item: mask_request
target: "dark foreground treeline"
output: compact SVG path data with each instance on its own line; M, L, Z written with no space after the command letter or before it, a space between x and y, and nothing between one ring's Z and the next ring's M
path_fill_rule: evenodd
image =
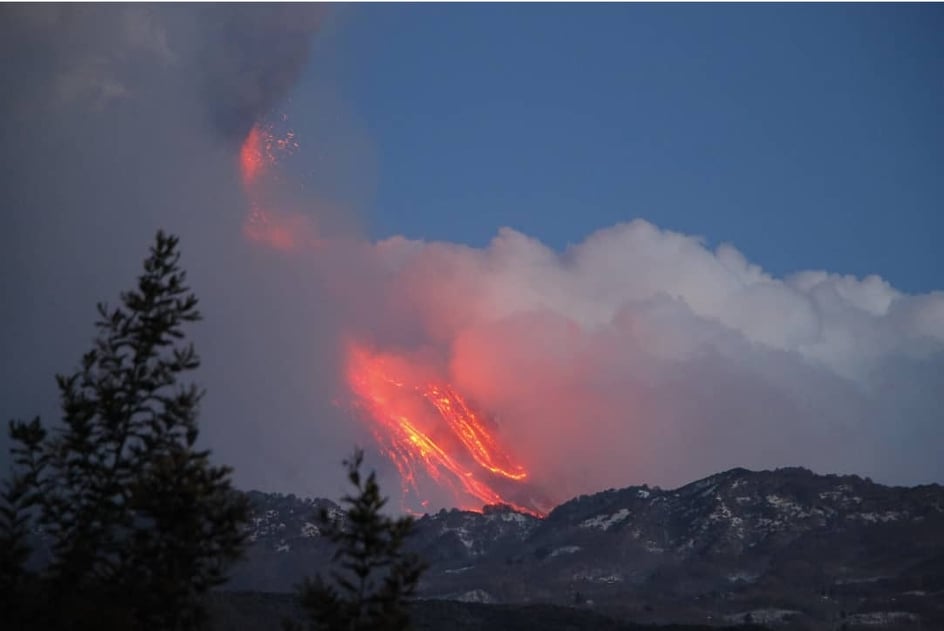
M756 631L765 628L757 625L740 625L736 627L724 627L697 625L671 625L661 626L639 625L617 620L591 611L551 605L498 605L432 600L419 600L408 605L412 628L416 631L643 631L733 631ZM276 631L280 629L279 620L288 617L297 617L302 614L297 600L289 594L277 594L253 592L220 592L210 594L209 607L213 631Z

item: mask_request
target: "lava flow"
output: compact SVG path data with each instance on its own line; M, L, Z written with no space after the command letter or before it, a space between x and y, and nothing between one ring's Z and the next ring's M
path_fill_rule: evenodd
M381 449L396 466L401 477L404 493L421 495L418 476L424 475L450 492L457 503L467 508L477 508L483 504L508 504L517 510L540 516L543 512L529 500L521 500L529 490L523 485L528 475L523 467L514 463L503 449L489 424L449 385L426 379L412 379L404 358L374 354L359 346L352 346L348 355L347 382L357 398L355 405L372 423L371 430Z

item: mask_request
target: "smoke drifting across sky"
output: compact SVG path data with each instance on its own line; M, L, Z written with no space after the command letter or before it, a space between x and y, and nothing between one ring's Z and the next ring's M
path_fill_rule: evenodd
M276 106L299 75L321 16L306 7L4 7L0 29L5 90L0 99L0 202L4 208L2 365L0 393L5 415L55 417L53 374L73 368L92 335L93 304L129 285L157 227L181 234L184 259L207 320L195 331L208 393L202 415L207 443L221 461L234 465L241 486L327 495L337 494L342 454L369 436L343 406L343 343L350 338L410 358L417 371L439 375L493 416L502 440L552 499L643 481L668 486L731 467L809 466L821 472L854 472L897 484L944 480L944 294L904 295L877 277L857 279L811 270L782 279L770 277L729 245L712 249L695 237L661 230L642 220L603 229L562 253L507 228L486 248L394 238L374 244L343 231L316 195L292 199L270 181L274 199L305 215L320 234L316 244L284 253L247 241L242 229L250 206L238 179L238 147L252 125Z

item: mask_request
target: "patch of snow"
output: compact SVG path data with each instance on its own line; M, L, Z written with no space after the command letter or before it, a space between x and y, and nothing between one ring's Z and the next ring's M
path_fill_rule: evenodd
M775 624L788 622L795 616L802 612L794 610L767 608L762 609L757 609L725 615L723 618L726 622L734 623Z
M871 612L852 614L847 618L847 622L854 625L879 625L883 626L895 623L911 623L916 622L920 619L918 615L910 612L900 611L878 611L876 612Z
M811 516L811 513L804 511L802 507L796 503L788 499L772 494L765 497L768 504L774 507L778 510L789 514L793 517L800 518L805 518Z
M451 532L455 533L458 538L465 548L471 553L473 553L473 541L469 533L465 528L461 526L453 528L454 527L443 526L441 531L443 534Z
M582 549L580 546L570 545L571 546L566 546L556 549L550 553L549 558L553 558L558 556L574 554Z
M614 525L626 519L630 516L630 511L624 508L611 515L600 515L587 519L579 525L583 528L595 528L603 530L607 530Z
M278 544L276 548L276 552L287 552L291 550L291 548L289 544L283 541Z
M702 485L708 481L704 481L695 487L700 489L700 495L705 496L715 492L717 488L717 484L713 482L709 483L705 489L701 490Z
M757 520L757 524L760 528L773 531L780 530L784 524L779 520L775 520L767 518L760 518Z
M892 521L897 521L903 517L903 513L896 511L886 511L882 513L869 512L867 513L853 513L848 516L849 519L858 519L870 523L884 523Z
M485 603L494 603L495 601L494 597L487 592L481 589L474 589L458 595L454 599L460 602Z
M454 531L462 543L470 552L472 550L473 542L467 530L463 528L458 528Z
M701 527L702 530L706 529L710 523L719 522L728 522L738 538L743 539L745 535L742 518L734 516L730 509L728 508L720 494L716 494L715 499L717 505L716 509L707 517L708 523L703 523Z
M514 522L522 525L526 525L535 520L534 518L511 510L502 510L500 511L492 512L487 515L488 521L493 521L499 519L504 522Z
M648 540L644 543L644 547L648 552L655 553L662 553L666 550L662 547L658 546L654 541Z
M524 524L528 522L529 518L524 515L520 513L514 512L502 512L501 515L503 521L510 522L516 522L520 524Z
M596 583L611 584L623 582L623 577L618 574L610 572L598 568L576 572L573 576L574 580L586 581Z
M475 567L470 565L469 566L459 567L461 568L448 569L444 570L444 574L458 574L463 573Z
M753 583L759 578L759 574L743 571L738 571L727 576L727 580L733 583L740 582Z
M765 499L769 504L778 508L784 508L790 510L799 509L798 505L790 500L779 496L771 494L766 496Z
M344 514L342 510L337 507L332 507L326 510L328 519L333 522L337 522L342 520Z
M320 535L320 531L318 527L314 524L310 522L305 522L301 528L301 536L308 538L316 537Z
M851 504L861 504L862 498L852 495L852 489L849 485L841 484L831 490L820 492L817 496L822 500L827 500L838 503L844 506L848 506Z
M835 582L836 585L852 584L869 583L873 583L890 577L886 576L874 576L870 577L853 578L843 579L837 579Z
M637 497L644 499L645 499L649 498L651 494L649 490L643 489L639 489L637 492Z
M730 510L726 505L720 495L716 495L715 499L718 504L718 508L713 513L709 515L708 519L714 521L723 520L727 520L731 518L732 514Z

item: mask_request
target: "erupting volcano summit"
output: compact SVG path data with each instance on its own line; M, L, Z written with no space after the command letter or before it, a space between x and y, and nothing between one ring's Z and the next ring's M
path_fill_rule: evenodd
M369 426L380 449L395 465L400 475L404 498L416 499L417 508L430 506L423 487L427 480L448 492L454 505L471 510L481 509L482 505L505 504L540 517L549 506L527 481L528 473L500 444L494 423L486 419L453 388L440 379L411 380L416 371L405 357L370 352L364 345L350 344L347 353L346 380L353 397L352 406ZM278 164L280 155L291 153L298 146L291 131L277 137L271 126L256 124L244 140L239 157L242 183L250 202L250 214L244 222L244 234L252 242L283 251L291 251L306 243L315 242L305 231L310 228L303 218L272 208L266 199L265 176Z

